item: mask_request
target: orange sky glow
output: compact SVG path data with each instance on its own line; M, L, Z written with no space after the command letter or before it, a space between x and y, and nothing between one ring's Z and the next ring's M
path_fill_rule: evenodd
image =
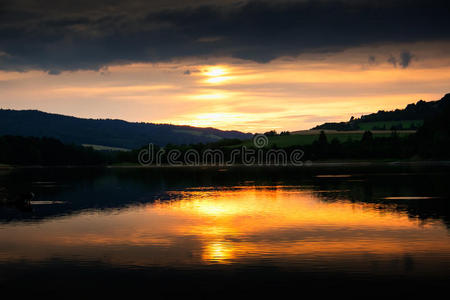
M394 67L386 61L387 57L380 56L378 62L368 62L367 57L375 49L363 48L319 56L301 55L296 58L280 58L265 64L235 59L190 59L153 64L148 63L136 64L114 65L99 71L67 71L57 75L51 75L41 71L15 72L0 71L0 107L15 109L37 109L49 112L88 118L112 118L130 121L177 124L254 132L308 129L324 122L345 121L351 117L378 111L399 108L419 100L438 100L447 92L450 81L450 61L445 54L448 45L418 45L406 45L415 54L412 62L408 68ZM382 53L395 52L394 48L384 47Z

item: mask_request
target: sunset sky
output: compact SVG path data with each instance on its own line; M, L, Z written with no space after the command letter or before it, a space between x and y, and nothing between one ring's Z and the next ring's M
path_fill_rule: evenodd
M450 91L450 6L447 1L366 1L362 0L282 1L175 1L169 0L145 1L141 0L117 1L64 1L0 0L0 107L14 109L37 109L49 112L92 118L115 118L130 121L180 124L255 132L274 129L278 131L308 129L323 122L340 121L380 110L400 108L419 99L437 100Z

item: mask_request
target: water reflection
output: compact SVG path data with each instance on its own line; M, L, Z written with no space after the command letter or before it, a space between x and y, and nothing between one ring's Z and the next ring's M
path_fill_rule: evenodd
M381 298L394 292L403 297L424 292L432 299L434 292L447 288L450 274L450 200L449 168L432 165L401 167L353 166L306 168L169 168L129 169L41 168L0 170L0 199L8 199L0 204L0 287L3 296L29 293L28 297L37 295L91 297L123 296L127 298L144 293L156 298L230 298L240 294L249 298L287 298L298 292L334 298L338 293L364 295L377 293ZM31 193L35 195L27 207L9 201Z
M85 261L101 261L112 265L133 266L178 266L212 264L266 264L313 269L342 269L374 273L374 261L381 270L387 271L382 266L389 265L389 272L403 272L406 264L411 268L411 261L420 272L445 268L450 265L450 240L447 228L441 220L429 220L425 222L410 217L406 211L390 209L391 204L352 202L344 198L325 202L318 192L299 186L238 186L215 188L208 187L166 191L165 195L150 203L111 210L89 210L78 214L57 217L36 223L13 223L0 225L0 261L45 261L55 259ZM395 265L395 261L405 262Z

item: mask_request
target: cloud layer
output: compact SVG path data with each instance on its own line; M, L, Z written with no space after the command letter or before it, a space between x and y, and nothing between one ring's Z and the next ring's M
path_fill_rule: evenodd
M202 1L177 3L177 1L152 1L130 0L125 2L113 1L46 1L43 5L31 0L3 2L0 8L0 69L17 71L42 70L55 74L68 70L98 70L106 66L142 62L158 62L189 57L232 57L264 63L283 56L294 56L305 53L324 53L335 52L364 45L376 45L450 40L450 19L447 14L450 9L449 1L400 0L383 3L376 1L251 1L247 2L225 1ZM405 68L411 63L412 55L409 51L403 51L398 58L393 58L391 62Z

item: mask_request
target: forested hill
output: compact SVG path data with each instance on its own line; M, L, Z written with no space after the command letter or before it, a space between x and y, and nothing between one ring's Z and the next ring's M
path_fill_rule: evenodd
M433 117L442 110L444 104L450 102L450 94L446 94L442 99L435 101L430 101L428 102L421 100L416 103L409 104L403 109L398 109L391 111L386 111L382 110L368 115L364 115L359 118L352 118L347 122L331 123L327 123L314 127L313 129L341 130L343 131L347 130L370 129L384 129L389 130L390 124L399 125L400 128L394 128L397 129L418 129L416 128L407 128L410 126L416 127L417 124L421 124L425 120ZM372 128L368 128L367 128L366 124L371 124ZM378 126L378 128L374 128L372 126ZM416 122L410 122L412 121L418 121ZM379 128L383 126L385 128Z
M0 109L0 136L7 135L41 137L49 137L58 139L65 143L99 145L132 149L151 143L163 146L167 144L182 144L214 142L224 138L233 139L250 139L252 134L235 131L224 131L212 128L202 128L164 124L142 123L134 123L121 120L103 119L87 119L48 113L35 110L8 110Z

